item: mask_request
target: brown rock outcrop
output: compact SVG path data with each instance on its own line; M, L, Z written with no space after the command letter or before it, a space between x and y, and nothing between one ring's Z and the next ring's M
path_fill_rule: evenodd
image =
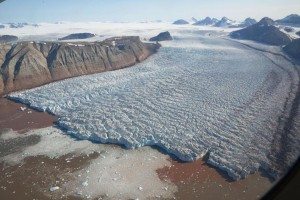
M4 44L0 45L0 95L14 91L36 87L48 83L72 77L119 69L131 66L144 60L157 51L160 46L159 44L142 43L138 37L122 37L118 38L111 38L102 42L86 43L65 43L49 42L45 43L25 42L14 44Z

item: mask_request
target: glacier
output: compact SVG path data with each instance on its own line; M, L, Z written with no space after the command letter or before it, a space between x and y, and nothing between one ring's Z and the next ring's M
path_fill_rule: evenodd
M120 70L73 78L32 89L10 94L9 98L26 104L41 111L47 111L60 117L57 124L69 134L79 139L89 140L94 142L118 144L130 149L145 146L156 146L183 161L193 161L207 155L207 162L225 171L234 180L243 178L252 173L262 170L275 177L284 172L276 155L281 152L281 125L288 116L297 92L299 80L295 67L291 62L276 54L261 52L238 43L218 37L211 37L205 34L182 31L180 35L176 35L174 41L164 42L159 52L147 60L132 67ZM291 137L286 138L294 142L288 142L291 156L288 166L300 155L299 122Z

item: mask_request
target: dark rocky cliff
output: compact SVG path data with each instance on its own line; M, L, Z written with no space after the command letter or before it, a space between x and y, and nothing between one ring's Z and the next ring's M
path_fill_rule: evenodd
M19 90L32 88L55 81L77 76L115 70L131 66L144 60L157 51L160 46L159 44L142 43L138 37L123 37L119 38L111 38L102 42L88 43L67 43L49 42L45 43L23 42L15 44L4 44L0 45L0 95Z

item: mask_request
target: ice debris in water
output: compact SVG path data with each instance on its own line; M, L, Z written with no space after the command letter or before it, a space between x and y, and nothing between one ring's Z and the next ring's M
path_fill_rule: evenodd
M82 186L87 187L88 185L88 181L86 181L82 183Z
M53 192L60 189L60 187L56 186L52 187L49 189L52 193Z
M20 107L21 112L22 111L25 111L26 109L26 107Z

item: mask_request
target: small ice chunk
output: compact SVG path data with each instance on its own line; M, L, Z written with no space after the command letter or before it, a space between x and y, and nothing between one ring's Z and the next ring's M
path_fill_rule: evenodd
M103 158L107 158L103 155L100 155L102 159Z
M53 186L55 187L51 187L50 190L52 192L57 191L55 190L61 189L57 186Z
M87 187L88 185L88 181L86 181L82 183L82 187L83 186Z

